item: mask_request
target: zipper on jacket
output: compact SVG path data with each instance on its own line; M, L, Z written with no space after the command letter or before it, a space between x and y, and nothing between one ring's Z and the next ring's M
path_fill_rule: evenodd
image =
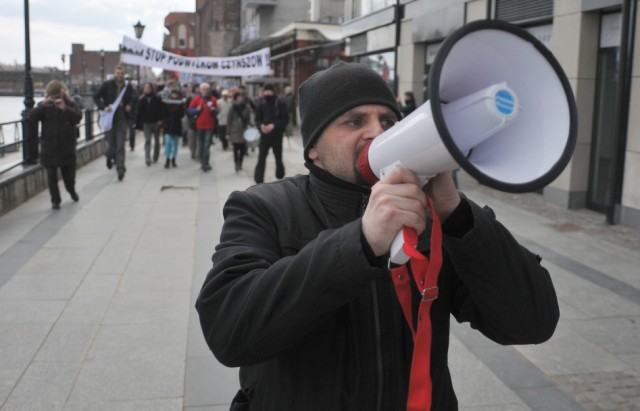
M379 301L377 286L375 281L371 283L371 290L373 310L376 348L377 385L376 411L382 411L383 392L384 386L384 367L382 357L382 348L381 323ZM360 209L360 216L363 215L368 204L369 196L363 194Z
M376 411L382 411L383 392L384 386L384 369L382 357L381 324L379 301L376 281L371 283L371 289L374 320L375 337L376 345L377 387ZM369 195L363 195L360 212L360 216L362 216L368 204Z
M377 393L376 408L377 411L382 411L382 407L384 376L384 370L382 358L381 326L380 314L376 283L372 281L372 295L374 319L375 336L376 344L376 348L378 387Z

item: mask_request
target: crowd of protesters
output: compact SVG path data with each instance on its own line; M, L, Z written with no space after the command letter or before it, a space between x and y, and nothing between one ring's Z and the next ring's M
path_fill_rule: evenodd
M219 141L222 151L228 151L233 158L236 173L243 171L243 159L257 150L258 163L254 173L256 183L263 182L268 151L273 151L276 162L276 179L282 179L285 173L282 157L282 136L290 137L296 120L295 96L290 87L283 87L277 95L272 83L261 84L254 95L249 95L244 85L220 87L215 82L183 83L173 80L163 83L147 82L141 85L127 73L123 66L118 65L106 81L97 88L91 97L95 106L99 111L99 124L106 140L105 156L107 169L116 169L118 181L123 181L126 173L126 146L133 152L136 148L136 136L143 136L144 161L149 168L158 162L164 152L164 167L168 169L178 167L177 153L180 146L189 151L191 159L199 162L202 172L211 171L210 156L211 146ZM57 185L58 174L56 168L60 168L65 187L75 202L80 198L75 190L75 154L81 110L92 106L74 91L73 98L63 82L50 83L51 94L39 110L35 110L31 121L43 123L42 164L47 168L52 207L59 210L61 201ZM51 162L50 145L46 140L58 139L70 148L69 160ZM50 116L64 126L54 130ZM57 116L59 113L78 113L74 116ZM46 112L48 117L34 115ZM102 116L110 118L106 123Z

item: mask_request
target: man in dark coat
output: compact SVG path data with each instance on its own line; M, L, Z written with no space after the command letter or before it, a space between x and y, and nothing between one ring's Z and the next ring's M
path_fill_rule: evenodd
M146 166L150 166L152 161L151 153L152 139L153 137L153 162L156 163L159 157L161 148L160 139L160 135L162 126L163 110L162 99L156 94L152 83L145 83L143 87L143 94L139 100L137 110L137 118L136 122L138 128L143 130L145 141L144 146Z
M357 165L361 150L402 117L393 94L379 74L365 65L339 63L308 78L298 92L305 160L309 173L231 193L223 209L224 223L208 274L196 303L205 339L216 358L224 365L240 368L240 390L233 400L232 410L405 410L410 400L431 399L431 406L410 407L414 409L449 411L458 409L448 366L448 354L451 316L501 344L540 344L552 336L559 317L558 302L549 273L540 264L540 258L521 246L487 207L481 207L457 192L448 171L432 177L425 188L413 172L398 166L371 187ZM424 261L415 256L406 264L389 266L389 253L393 239L405 226L417 233L417 251L430 259L424 284L411 278L423 273Z
M255 170L254 177L256 183L262 183L264 178L266 158L271 148L275 157L276 167L276 179L282 179L285 174L285 168L282 159L282 150L283 136L289 118L286 105L284 102L277 98L274 92L274 88L272 84L268 83L263 86L262 97L256 108L255 119L256 127L260 130L261 136L259 146L259 155Z
M66 189L74 201L78 201L79 197L75 189L76 159L76 126L82 118L82 113L80 108L69 96L64 84L56 79L46 84L46 98L31 111L29 120L35 123L42 122L40 162L47 172L47 180L53 209L60 209L61 198L57 180L58 180L57 169L59 168Z
M136 137L136 130L137 110L140 94L137 81L131 78L129 74L125 75L125 79L131 88L132 89L131 110L128 121L128 137L130 150L134 151L135 147Z
M94 101L98 109L109 112L113 111L113 105L124 88L124 94L114 113L112 128L104 134L107 140L107 147L105 152L107 168L111 169L115 161L118 178L121 181L124 177L126 169L125 166L125 145L128 129L128 119L131 110L132 90L126 83L124 78L125 74L123 66L117 65L114 70L114 78L105 81L93 96Z

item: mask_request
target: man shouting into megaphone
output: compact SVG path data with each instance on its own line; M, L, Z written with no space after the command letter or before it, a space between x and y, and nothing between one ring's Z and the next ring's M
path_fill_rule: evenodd
M233 401L232 410L454 410L458 409L448 367L448 348L451 313L458 322L465 322L500 344L531 344L544 342L553 335L559 316L558 302L548 271L540 265L540 259L519 244L488 208L481 207L457 192L449 171L434 176L423 189L421 180L408 170L397 166L371 187L358 161L369 143L401 118L395 97L381 77L365 65L339 63L310 77L299 89L299 98L304 155L309 173L231 193L224 208L224 222L219 243L212 258L213 262L196 304L207 343L218 360L229 367L240 367L240 390ZM405 249L411 260L401 265L388 263L391 244L399 230L404 232Z

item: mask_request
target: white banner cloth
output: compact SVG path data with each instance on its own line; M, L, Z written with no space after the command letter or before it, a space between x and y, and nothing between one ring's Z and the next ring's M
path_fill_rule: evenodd
M205 75L226 76L272 75L270 64L270 48L264 48L258 51L240 56L224 57L189 57L178 55L161 50L154 49L143 44L134 39L124 36L120 49L122 62L128 64L159 68L172 71Z

